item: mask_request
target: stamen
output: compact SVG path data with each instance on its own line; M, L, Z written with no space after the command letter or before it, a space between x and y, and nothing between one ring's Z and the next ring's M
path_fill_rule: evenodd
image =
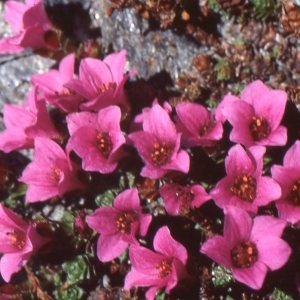
M174 148L170 146L163 143L154 143L153 147L153 151L152 151L150 156L153 164L154 165L158 167L162 166L168 163L172 154L173 149Z
M180 214L185 214L189 211L191 203L194 199L194 195L189 187L181 187L183 188L178 188L176 192L176 196L178 200L180 203L180 208L179 210Z
M164 278L168 276L172 273L172 266L170 261L166 259L163 259L156 267L159 271L159 276L160 278Z
M99 132L96 137L96 145L99 150L105 158L108 158L112 150L113 146L110 136L109 137L108 133L103 132Z
M232 193L241 199L246 201L249 202L253 202L256 196L256 179L250 176L246 175L243 175L236 177L230 189Z
M109 90L113 90L114 91L116 89L117 85L115 82L110 82L107 84L102 83L97 86L97 90L99 93L103 93L109 91Z
M270 134L271 130L271 129L267 120L261 117L259 117L253 116L251 122L250 120L249 129L251 134L254 141L259 141L265 138Z
M12 230L12 232L7 232L5 233L8 239L10 239L11 243L17 248L21 250L24 247L25 243L25 234L23 232L19 231Z
M257 261L258 257L258 252L255 244L250 241L246 241L248 242L243 242L234 247L231 251L231 257L232 263L234 267L241 268L246 268L250 267Z
M300 180L297 180L293 185L290 192L289 196L287 198L288 202L293 205L296 206L300 206Z
M131 229L131 224L138 219L136 213L132 211L127 211L129 212L124 212L120 213L116 222L116 224L117 228L120 233L130 233Z
M59 183L61 176L61 171L58 167L54 166L52 166L51 169L51 176L50 174L51 180L55 183Z

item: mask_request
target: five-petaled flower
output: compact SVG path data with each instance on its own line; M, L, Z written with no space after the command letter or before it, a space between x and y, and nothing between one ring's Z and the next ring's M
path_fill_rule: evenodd
M149 300L155 299L155 295L158 290L164 288L168 294L177 284L180 280L188 276L185 267L187 260L187 251L185 247L174 239L173 239L167 226L163 226L158 230L154 238L153 244L155 252L144 247L132 244L129 250L130 260L132 264L131 271L126 275L124 287L127 291L132 287L140 286L143 287L150 287L146 293L146 298Z
M66 192L83 188L83 184L78 180L76 167L70 160L62 148L52 140L45 138L35 138L34 156L33 161L25 168L19 181L26 183L28 187L26 194L26 202L33 202L44 201L52 197L59 196L63 196Z
M300 159L299 161L300 153L300 141L296 141L292 147L285 154L283 162L283 166L277 165L273 165L271 170L273 178L280 184L282 191L282 195L280 199L276 202L276 206L278 211L279 217L285 220L294 224L300 222Z
M18 215L13 212L9 209L0 204L0 251L3 255L0 260L0 272L3 278L6 282L10 281L12 275L20 270L25 265L32 255L36 251L48 241L40 236L32 224L28 224Z
M170 171L174 170L186 173L189 171L189 164L190 162L189 157L186 151L180 149L180 144L181 134L177 132L174 124L171 120L167 111L158 104L154 103L151 109L147 109L146 113L143 114L142 123L143 131L132 132L128 137L132 140L134 145L145 163L144 167L140 175L154 179L160 178Z
M176 112L177 116L176 121L176 126L178 131L182 133L182 144L187 147L201 146L205 147L214 145L214 143L222 138L223 133L223 129L222 122L215 120L213 114L208 111L205 107L199 104L190 102L183 102L176 105Z
M185 186L173 183L168 183L170 184L165 184L161 187L159 191L162 198L163 198L165 207L168 214L173 215L180 215L178 214L184 215L188 213L191 208L197 208L199 207L211 198L206 192L204 188L200 185L195 184L190 186L189 184Z
M100 235L97 245L97 255L100 261L105 262L112 260L117 257L125 251L129 244L138 244L136 237L139 231L141 236L145 236L152 219L152 215L142 213L142 207L141 207L137 189L133 188L124 191L117 196L114 200L113 207L105 207L99 208L91 215L86 217L86 220L89 227L101 234Z
M258 80L246 86L242 92L239 100L236 96L230 95L226 95L218 107L216 114L218 120L222 120L227 119L233 127L229 137L231 141L242 144L248 147L253 145L276 146L285 145L287 140L287 132L286 128L280 125L285 109L287 98L286 92L279 90L274 90L270 89L260 81Z
M243 210L232 206L228 206L225 211L224 232L223 236L217 235L206 241L201 247L200 251L208 256L217 263L231 270L234 278L239 281L254 289L261 289L266 275L269 270L273 271L282 267L287 261L291 253L291 247L283 240L280 237L285 227L286 222L271 216L258 216L253 219Z
M44 74L37 74L32 76L31 80L34 85L38 87L39 93L40 91L48 102L53 105L65 112L69 112L78 111L80 103L83 101L83 98L77 94L71 91L63 85L66 84L75 77L74 73L75 63L75 54L69 54L60 62L58 70L53 69L48 72Z
M237 206L250 212L256 213L258 208L258 207L266 205L272 201L280 198L281 194L281 189L278 183L273 179L266 176L262 176L263 160L263 156L265 152L265 147L261 146L253 146L246 150L241 145L237 144L229 150L228 155L225 159L225 166L227 175L217 183L210 193L211 196L219 207L223 208L229 205Z
M16 150L33 147L35 137L48 137L54 139L60 139L60 135L56 129L49 115L45 102L38 98L36 88L34 88L29 94L27 99L23 105L21 106L13 104L5 104L4 109L4 122L6 129L0 133L0 150L1 150L7 153Z
M122 155L122 151L121 147L125 142L125 138L122 133L120 128L121 114L121 109L117 106L109 106L98 111L98 114L89 112L74 113L67 116L68 128L71 136L67 145L68 151L73 150L82 160L82 169L89 171L97 171L104 174L113 172L115 170Z
M18 1L6 1L4 15L6 21L11 25L12 29L15 33L13 36L5 37L0 40L0 53L17 53L22 51L27 48L31 48L35 50L52 50L57 47L58 41L56 32L53 26L50 22L46 14L42 1L38 0L27 0L23 3Z
M81 60L79 70L79 78L71 80L70 82L65 84L65 87L81 96L87 100L79 106L82 110L97 111L110 105L119 105L126 108L128 105L124 89L124 85L131 75L135 74L134 70L128 73L130 74L124 74L124 70L126 59L126 51L122 49L122 51L108 55L103 61L95 58L85 58Z

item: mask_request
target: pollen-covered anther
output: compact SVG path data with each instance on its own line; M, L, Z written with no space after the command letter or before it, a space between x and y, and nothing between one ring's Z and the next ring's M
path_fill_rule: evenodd
M103 93L108 91L110 90L114 91L116 89L117 85L115 82L110 82L107 84L102 83L97 86L97 90L99 93Z
M259 141L265 138L270 134L271 130L271 129L267 120L261 117L259 117L253 116L250 122L249 127L250 132L254 141Z
M110 136L107 133L103 132L99 132L97 135L96 139L96 143L97 147L104 157L107 158L110 154L112 150L113 146Z
M158 167L167 164L169 161L172 153L172 149L169 145L157 143L154 143L153 148L153 150L151 154L151 159L153 164Z
M159 276L160 278L164 278L168 276L172 273L172 266L170 261L166 259L164 259L155 267L157 268L159 272Z
M258 257L258 252L255 244L250 241L246 241L248 242L243 242L235 246L231 251L231 257L232 263L234 267L241 268L246 268L250 267L257 261Z
M195 196L191 191L190 188L187 187L187 188L178 189L176 192L176 196L180 203L180 214L184 214L188 213L191 203L194 199L194 195Z
M293 183L289 196L287 198L288 202L293 205L296 206L300 206L300 180L297 180L297 181Z
M11 242L16 248L21 249L24 247L25 243L25 234L22 232L17 231L13 230L13 232L6 232L6 236L11 240Z
M232 193L241 199L246 201L249 202L253 202L256 196L256 179L250 176L246 175L244 175L236 177L230 189Z
M130 233L131 229L131 224L137 220L137 216L135 212L131 211L133 212L128 211L130 212L122 212L118 217L116 223L117 228L120 233Z
M61 171L58 167L54 166L52 167L51 168L51 178L54 183L58 183L60 181L61 175Z

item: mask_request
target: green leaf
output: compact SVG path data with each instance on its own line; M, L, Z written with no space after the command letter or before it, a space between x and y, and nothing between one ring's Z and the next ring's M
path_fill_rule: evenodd
M288 295L284 292L276 288L275 288L272 294L271 294L269 299L274 300L293 300L293 298L292 297Z
M95 202L97 206L101 207L108 206L112 206L114 198L116 197L117 193L115 191L109 190L104 193L100 195L99 195L95 198Z
M232 274L231 274L230 270L229 270L222 266L217 265L213 265L212 270L212 280L215 287L225 286L226 285L233 280Z
M85 299L84 297L83 299L84 293L83 289L77 286L72 286L68 288L63 290L61 290L59 289L53 292L53 294L57 300L70 300L70 299L74 300L78 300Z
M87 255L79 255L72 261L66 262L62 264L63 271L67 274L67 283L71 285L74 284L79 283L85 280L88 280L94 276L95 276L95 271L91 264Z

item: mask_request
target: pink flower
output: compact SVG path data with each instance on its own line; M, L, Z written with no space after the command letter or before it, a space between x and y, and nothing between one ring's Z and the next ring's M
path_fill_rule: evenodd
M231 270L233 276L237 281L241 282L254 289L261 289L266 275L269 270L273 271L282 267L287 261L291 253L291 247L283 240L280 237L286 225L285 221L269 216L260 216L256 217L252 220L246 212L236 207L228 207L226 210L224 225L224 236L217 235L206 241L202 246L200 251L219 264Z
M206 192L204 188L200 185L184 186L177 184L165 184L159 190L160 194L164 201L165 207L168 214L173 215L185 214L189 212L190 208L197 208L199 207L211 198Z
M65 112L77 111L81 102L84 101L82 97L71 91L67 88L64 85L74 78L75 56L74 54L69 54L60 62L58 70L51 70L45 74L37 75L32 76L31 80L34 85L38 87L39 91L42 91L44 96L49 103L52 104L60 109Z
M130 140L132 140L134 145L137 149L145 164L144 168L142 170L141 175L152 179L156 179L161 177L172 170L180 171L186 174L189 170L189 157L186 151L180 150L180 141L181 135L177 132L174 124L171 120L167 111L158 104L154 103L151 110L147 110L147 112L143 114L143 131L133 132L128 136Z
M136 245L131 245L129 250L130 260L132 264L132 268L125 278L124 290L128 290L133 287L139 286L146 287L150 287L146 293L146 298L149 300L155 299L156 292L160 289L164 288L168 294L177 284L180 280L187 276L187 273L185 267L187 260L187 251L183 245L173 239L167 226L164 226L159 229L155 235L153 243L155 252L143 247Z
M47 137L55 139L59 139L60 137L51 120L47 111L45 102L37 99L36 89L33 89L28 96L27 100L22 107L20 106L12 104L8 104L4 105L4 123L7 129L0 133L0 150L1 150L7 153L16 150L33 147L34 139L37 137Z
M240 97L240 101L236 101L236 97L231 95L227 95L220 104L220 106L217 110L217 116L219 120L226 118L233 127L230 136L230 140L237 143L240 143L248 147L254 145L254 144L268 146L285 145L287 140L287 132L286 128L280 125L285 109L287 98L287 94L281 90L272 90L265 86L261 81L257 80L246 86L242 92Z
M82 188L83 186L79 180L77 179L75 166L70 161L66 154L61 147L50 139L42 138L35 138L35 151L33 160L25 169L19 181L26 183L28 186L26 197L26 202L35 202L44 201L52 197L64 195L66 192Z
M108 55L103 61L93 58L86 58L81 60L79 71L79 79L74 79L64 85L66 87L85 98L87 100L81 106L81 110L92 110L97 111L102 108L112 105L117 105L126 106L128 105L124 89L124 84L133 72L127 75L124 75L124 70L126 59L126 51L122 49L122 51Z
M228 205L237 206L249 212L256 213L258 207L266 205L272 201L281 197L281 188L271 177L262 176L263 158L265 151L265 147L259 146L253 146L246 150L240 145L234 145L229 151L228 155L225 160L226 176L218 182L214 189L211 191L210 195L219 207L224 208Z
M47 35L56 35L55 31L47 16L41 1L37 0L26 0L24 4L18 1L6 1L4 15L6 21L11 25L12 29L16 34L12 36L3 38L0 41L0 53L15 53L20 52L27 48L31 48L35 50L46 49L53 49L54 45L47 43Z
M215 121L212 115L205 107L201 105L196 103L187 102L183 102L176 105L176 111L177 115L176 122L176 126L179 132L182 132L182 143L187 147L202 146L204 147L208 146L212 146L215 142L221 139L223 134L223 130L222 123Z
M36 252L46 241L46 239L42 238L37 232L35 228L32 224L28 224L19 216L7 208L0 204L0 227L1 231L0 238L0 251L3 255L0 260L0 271L3 278L6 282L10 281L12 275L20 270L25 265L35 251Z
M69 131L71 136L68 143L68 148L70 152L71 148L82 160L82 169L89 171L97 171L101 173L111 173L116 169L119 160L122 155L121 147L125 142L125 138L122 133L120 128L121 112L120 108L116 106L109 106L99 111L98 114L87 112L76 113L68 115L67 120Z
M143 214L137 189L133 188L124 191L117 196L114 200L113 207L106 207L98 208L92 215L85 217L89 227L101 234L100 235L97 245L97 255L100 261L105 262L110 261L123 253L129 244L139 244L135 236L139 232L142 236L146 235L149 226L151 222L152 216L149 214Z
M299 161L300 153L300 141L296 141L292 147L286 152L283 162L283 166L278 165L274 165L271 170L272 176L280 185L282 190L282 194L280 198L276 203L276 206L278 210L279 217L285 220L294 224L300 222L300 159Z

